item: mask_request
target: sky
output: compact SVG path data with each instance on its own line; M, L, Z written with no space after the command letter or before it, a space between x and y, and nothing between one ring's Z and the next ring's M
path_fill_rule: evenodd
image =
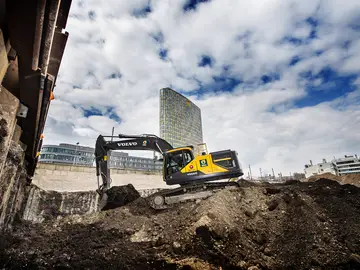
M238 158L247 176L249 164L255 177L261 169L267 175L273 167L276 174L280 172L284 175L304 171L304 166L311 160L315 163L349 155L360 154L360 54L360 0L255 0L249 1L217 0L173 0L93 1L73 0L66 29L69 33L69 38L66 46L46 124L44 144L73 143L94 147L98 134L110 135L114 126L116 134L159 134L159 90L164 87L170 87L186 96L201 109L204 139L210 151L232 149L238 151ZM152 153L131 151L132 155L152 157Z

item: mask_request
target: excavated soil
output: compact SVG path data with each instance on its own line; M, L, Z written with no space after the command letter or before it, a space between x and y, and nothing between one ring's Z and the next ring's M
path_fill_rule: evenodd
M320 179L327 179L331 180L336 181L342 184L351 184L360 187L360 174L349 174L341 176L334 175L330 173L323 173L325 174L316 175L312 176L307 179L305 179L305 181L312 182L316 181Z
M184 203L170 209L159 211L151 210L142 197L122 207L84 216L71 216L38 225L20 224L12 234L2 235L0 239L0 268L10 269L21 268L48 269L214 269L360 269L360 188L347 184L342 185L335 181L323 179L313 182L292 181L282 184L263 184L259 185L243 182L240 188L224 190L207 199L191 203Z
M128 185L122 186L114 186L107 190L106 193L107 196L106 203L102 208L102 210L107 210L117 208L125 205L139 198L140 198L140 196L139 192L135 189L133 185L129 184Z

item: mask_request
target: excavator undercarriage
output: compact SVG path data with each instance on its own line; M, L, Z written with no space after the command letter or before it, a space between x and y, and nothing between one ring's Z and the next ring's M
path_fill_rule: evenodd
M170 208L176 204L181 203L203 199L207 198L211 196L216 192L224 189L235 188L239 186L238 181L230 181L228 182L214 182L191 184L184 186L172 189L163 190L155 193L151 195L147 198L149 204L153 209L160 210Z

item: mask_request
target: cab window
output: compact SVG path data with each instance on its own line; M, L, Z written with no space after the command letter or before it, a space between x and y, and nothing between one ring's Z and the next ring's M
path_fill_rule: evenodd
M179 171L184 167L190 162L192 161L193 157L190 150L183 150L182 151L172 152L174 153L169 153L166 158L166 170L167 174L171 174Z
M183 167L185 166L193 160L193 158L190 152L191 151L186 150L188 151L184 151L183 154L184 165Z

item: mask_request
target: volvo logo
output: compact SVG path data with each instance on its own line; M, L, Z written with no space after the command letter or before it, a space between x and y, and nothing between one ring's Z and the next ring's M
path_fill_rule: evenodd
M117 143L119 147L120 146L136 146L137 144L137 142L125 142L123 143Z

